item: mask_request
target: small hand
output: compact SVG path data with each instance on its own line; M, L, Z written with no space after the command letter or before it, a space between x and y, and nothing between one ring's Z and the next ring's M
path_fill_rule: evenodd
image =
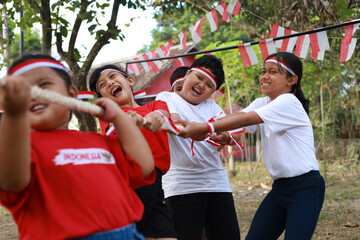
M114 122L115 119L121 115L126 116L126 115L116 103L110 99L105 97L103 97L94 101L94 105L95 104L103 108L104 110L105 111L101 114L94 114L94 116L105 122Z
M143 127L144 122L144 118L141 115L134 111L130 110L128 112L127 110L127 115L131 117L132 121L137 125L139 129Z
M1 89L0 96L0 102L5 111L7 115L12 116L23 114L29 110L31 99L31 86L30 82L25 79L21 77L10 76L6 76L6 85Z
M192 122L184 120L178 120L174 123L177 124L179 123L185 127L183 128L182 128L179 134L179 136L186 138L191 138L198 141L201 141L205 139L209 131L207 125L204 123L200 123Z
M153 132L155 132L161 129L162 125L164 122L164 120L162 116L159 112L154 111L152 112L151 112L145 116L146 120L146 125L145 123L144 128Z

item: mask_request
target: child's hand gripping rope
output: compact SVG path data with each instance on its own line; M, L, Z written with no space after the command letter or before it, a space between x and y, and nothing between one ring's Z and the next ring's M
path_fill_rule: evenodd
M104 109L97 105L79 100L78 99L66 96L53 92L47 91L42 89L37 86L31 86L31 97L36 98L45 102L50 103L54 103L62 105L70 108L71 109L92 114L101 115L103 114ZM159 112L164 119L164 123L161 128L162 130L166 130L171 132L177 134L181 131L177 128L182 126L175 126L172 121L164 116ZM6 85L6 78L0 78L0 88ZM142 125L146 125L147 121L145 117Z

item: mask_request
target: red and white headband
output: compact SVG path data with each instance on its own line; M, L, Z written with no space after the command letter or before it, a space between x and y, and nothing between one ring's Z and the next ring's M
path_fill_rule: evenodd
M64 71L67 73L68 73L68 69L62 64L59 62L55 60L49 59L35 59L31 60L20 63L10 70L9 75L17 76L26 72L33 69L41 67L49 67L59 69Z
M286 63L281 60L274 58L270 58L266 60L265 63L267 62L271 62L275 63L279 65L283 68L287 70L287 71L291 73L292 76L296 75L294 71L292 70L291 69Z
M214 76L212 76L214 75L204 69L199 67L194 67L190 69L193 70L200 72L206 76L213 83L215 87L216 90L217 87L217 83Z
M171 86L171 88L173 88L177 82L183 81L184 79L184 77L180 77L180 78L175 79Z
M117 70L117 69L108 68L103 70L102 70L100 74L100 75L105 72L108 71L113 71L118 72L123 75L123 76L128 77L128 76L125 72Z

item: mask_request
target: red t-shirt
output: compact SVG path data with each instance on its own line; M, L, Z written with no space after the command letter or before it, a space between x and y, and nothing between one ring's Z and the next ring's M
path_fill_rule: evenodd
M141 219L143 212L143 205L133 190L134 189L153 182L145 182L140 165L129 158L125 158L120 145L116 137L102 135L95 133L88 133L71 130L56 130L54 131L42 132L32 131L31 136L31 157L32 177L29 187L24 191L18 194L10 194L0 190L0 203L9 209L18 227L20 239L65 239L85 236L97 232L115 229L126 226Z
M170 153L167 134L165 131L161 130L155 132L151 132L151 131L141 127L141 132L142 132L151 149L153 155L155 166L165 174L168 170L170 166ZM122 107L122 110L126 112L130 110L134 111L144 117L149 113L155 110L164 110L169 112L167 105L164 101L157 100L139 107L131 108L133 107ZM109 123L106 123L99 120L100 124L102 133L108 135L115 135L116 133L114 128L109 128Z

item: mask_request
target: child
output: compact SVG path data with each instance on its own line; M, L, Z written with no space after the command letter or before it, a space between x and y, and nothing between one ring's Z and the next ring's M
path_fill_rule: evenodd
M311 239L317 223L324 199L325 183L319 172L319 165L315 155L313 132L310 120L308 116L308 103L303 94L300 84L302 76L302 62L294 54L286 52L280 52L271 55L265 60L259 81L261 90L267 97L258 98L246 108L240 112L234 113L212 124L204 124L181 122L185 127L180 134L185 137L192 137L198 140L203 139L208 132L222 131L245 126L251 132L260 129L265 163L271 177L274 181L272 189L260 205L255 215L246 239L277 239L285 229L285 239Z
M175 69L170 78L171 91L174 92L178 93L182 90L184 79L184 77L189 69L190 69L190 67L184 66L180 67L177 67L179 68Z
M146 123L141 131L148 142L154 158L156 173L156 178L155 183L135 190L145 206L145 210L143 218L137 225L138 229L146 238L167 239L175 239L176 237L172 222L170 219L167 207L164 203L164 194L162 188L162 175L166 173L170 166L170 157L167 133L160 129L164 121L163 116L169 117L168 109L165 102L160 101L156 101L140 106L136 103L133 97L132 88L134 84L134 78L128 75L115 65L107 65L96 69L91 75L90 80L90 87L92 91L96 92L99 97L106 97L111 99L115 102L126 112L138 121L142 127L143 118L146 117ZM110 135L114 134L111 124L101 122L103 134Z
M204 225L207 239L240 239L240 233L231 189L228 177L215 146L205 141L196 142L169 134L169 140L171 159L171 165L169 170L163 178L163 185L166 198L179 240L201 240ZM224 111L213 101L208 99L221 85L224 81L224 73L221 60L212 55L204 55L195 61L187 72L182 90L179 94L172 92L161 92L156 99L167 102L172 120L181 119L192 121L207 122ZM231 142L230 136L226 133L217 135L219 142L224 143Z
M137 230L133 223L140 220L143 213L143 205L132 189L154 181L154 167L150 148L135 124L115 103L108 99L100 99L95 102L104 109L104 113L96 116L105 121L113 122L117 133L117 137L110 137L91 132L86 133L67 129L72 114L67 107L51 103L45 103L32 98L30 94L31 86L37 86L48 91L71 97L77 98L77 90L73 84L67 70L61 63L46 55L26 55L14 63L10 67L5 86L0 92L0 103L4 109L0 130L0 203L10 210L19 230L20 239L115 239L145 239Z

